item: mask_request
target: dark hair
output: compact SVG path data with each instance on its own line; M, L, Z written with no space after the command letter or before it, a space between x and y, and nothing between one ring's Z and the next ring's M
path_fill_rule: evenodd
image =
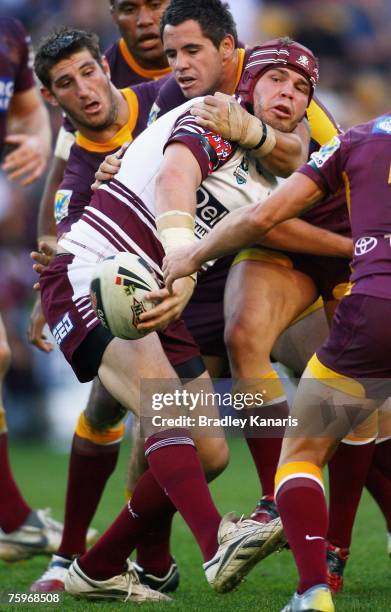
M74 54L82 50L87 49L98 63L102 66L102 58L99 46L99 41L98 37L95 33L74 29L64 26L41 40L35 56L34 65L34 69L37 76L43 85L49 89L51 85L49 70L60 61L68 58Z
M233 35L236 47L238 43L237 31L235 22L227 4L217 0L171 0L171 2L163 14L160 23L160 29L161 37L163 37L163 32L166 25L177 26L188 20L193 20L199 23L202 32L205 37L211 40L215 47L219 48L221 41L228 35Z

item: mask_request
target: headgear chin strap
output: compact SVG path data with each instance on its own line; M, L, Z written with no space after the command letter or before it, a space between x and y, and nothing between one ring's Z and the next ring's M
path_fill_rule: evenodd
M311 87L308 102L309 105L319 78L318 63L317 59L309 49L287 37L268 41L263 44L254 47L248 59L243 71L242 76L236 91L245 105L248 106L253 106L253 91L258 80L264 72L278 66L285 66L298 72L304 76L308 81Z

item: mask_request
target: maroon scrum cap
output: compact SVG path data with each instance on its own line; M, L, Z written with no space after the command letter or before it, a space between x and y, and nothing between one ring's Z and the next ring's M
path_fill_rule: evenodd
M300 73L309 81L311 88L308 103L310 103L317 83L319 78L318 63L317 59L309 49L287 37L275 39L266 42L253 48L249 56L236 91L245 105L252 105L253 101L253 92L257 81L264 72L277 66L285 66Z

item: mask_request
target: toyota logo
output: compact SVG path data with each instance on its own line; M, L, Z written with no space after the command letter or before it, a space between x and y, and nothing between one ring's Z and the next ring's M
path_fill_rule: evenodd
M360 256L365 254L369 252L375 248L378 242L377 238L371 237L363 237L361 238L360 238L356 241L355 246L354 252L356 256Z

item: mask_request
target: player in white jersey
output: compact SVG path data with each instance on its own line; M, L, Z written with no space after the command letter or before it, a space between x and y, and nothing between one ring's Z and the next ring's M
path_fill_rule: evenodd
M255 166L240 149L229 142L200 128L185 105L157 123L134 142L124 157L124 167L120 179L100 188L82 216L60 240L62 252L41 276L41 287L45 314L64 354L71 363L80 381L89 380L98 373L103 383L122 405L139 411L139 379L146 376L166 380L168 385L181 386L173 371L185 365L192 369L186 377L195 378L202 373L198 352L181 321L169 325L163 333L132 342L114 338L102 328L89 305L89 279L96 262L119 251L129 250L143 256L161 278L160 265L164 253L156 230L168 251L173 230L178 230L174 241L194 239L193 224L197 189L200 184L222 206L217 200L219 181L235 190L235 197L228 203L232 209L234 201L244 205L267 194L272 184L266 179L259 180L255 173ZM216 554L215 540L218 515L207 493L207 488L191 448L194 446L188 431L164 430L162 440L153 435L148 437L146 448L150 468L136 487L130 509L126 508L116 522L115 533L121 532L120 541L110 539L109 554L103 556L106 567L102 571L102 550L109 544L107 536L73 566L70 591L80 593L75 573L83 572L103 589L102 578L119 574L125 561L113 563L113 552L126 559L134 542L128 530L138 529L136 519L145 515L145 505L160 495L160 487L164 488L193 531L204 554L208 579L215 584L220 580L219 589L233 587L233 573L226 584L221 584L221 551ZM158 327L165 327L170 319L177 317L193 290L193 279L185 279L171 295L161 292L165 298L161 306ZM326 242L328 248L345 250L346 244L337 236L329 235ZM267 527L267 543L272 536L274 545L280 534L278 521ZM242 561L242 569L235 567L237 581L251 562L247 555ZM259 542L265 543L264 526L250 535ZM193 472L191 491L180 489ZM180 469L182 476L173 482L173 465ZM159 497L159 509L154 507L153 517L160 516L162 501ZM197 219L205 225L206 219L201 210ZM154 203L158 214L156 229L153 213ZM224 207L222 214L228 214L228 208ZM97 570L97 554L99 550L99 566Z

